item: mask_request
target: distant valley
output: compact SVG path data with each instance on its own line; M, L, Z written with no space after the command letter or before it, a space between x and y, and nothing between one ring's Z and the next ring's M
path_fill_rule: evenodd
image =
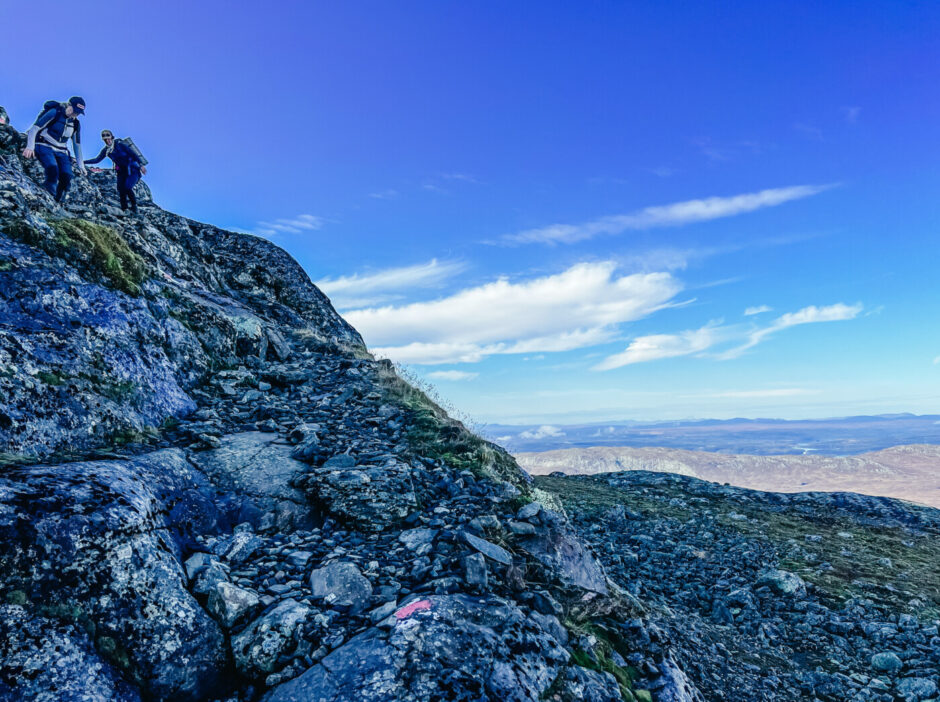
M590 475L610 472L639 470L674 473L735 486L774 492L841 491L893 497L940 508L940 445L915 444L898 446L852 456L797 455L754 455L730 454L659 447L623 447L599 446L532 452L514 452L518 463L532 475L547 475L556 471L571 475Z
M661 422L617 422L563 425L486 425L479 428L482 434L514 453L601 446L614 447L661 447L732 454L776 455L783 454L817 454L835 456L855 455L907 444L940 444L940 415L893 414L805 420L764 419L692 420Z

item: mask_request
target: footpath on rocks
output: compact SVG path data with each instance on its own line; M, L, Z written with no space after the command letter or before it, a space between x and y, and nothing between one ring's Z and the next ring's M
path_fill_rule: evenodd
M111 173L76 179L64 208L38 187L39 167L18 157L23 137L4 125L0 130L0 700L280 702L466 700L599 702L804 699L929 700L937 696L936 610L881 597L829 602L792 562L812 550L798 539L788 552L754 534L736 533L701 503L715 486L664 483L654 489L635 476L606 476L595 483L557 478L530 479L504 450L473 435L369 351L290 255L264 239L227 231L163 211L140 184L140 217L121 213ZM891 529L906 530L924 567L900 565L928 597L932 553L922 540L936 534L936 518L896 506ZM721 495L748 503L733 528L759 525L779 504ZM841 507L865 515L868 503Z

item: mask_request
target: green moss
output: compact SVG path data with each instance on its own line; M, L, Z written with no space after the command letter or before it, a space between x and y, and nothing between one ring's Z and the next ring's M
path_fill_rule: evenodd
M614 651L623 657L630 653L629 646L614 630L603 622L592 620L577 620L567 619L564 624L574 638L589 635L596 637L597 644L594 648L594 657L579 649L575 649L572 655L572 660L575 664L588 669L611 674L616 680L624 702L631 702L636 699L633 690L633 681L638 672L630 667L619 666L612 660Z
M141 293L140 285L146 277L147 269L144 260L130 248L121 235L111 228L82 219L56 219L49 222L56 234L58 243L65 248L79 248L86 255L101 274L117 288L135 296Z
M82 219L48 219L53 232L52 238L25 220L19 219L5 224L4 233L28 245L41 249L50 255L66 259L73 263L87 267L96 272L113 287L135 296L141 293L140 286L147 276L147 268L143 259L130 248L122 236L114 229Z
M26 465L38 462L38 458L36 456L27 454L6 452L0 452L0 467L19 465Z
M15 266L13 262L8 260L0 260L0 272L5 272L13 269Z

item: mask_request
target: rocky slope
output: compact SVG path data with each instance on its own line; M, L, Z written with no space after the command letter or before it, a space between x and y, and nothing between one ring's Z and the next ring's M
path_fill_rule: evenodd
M867 558L899 550L896 576L879 588L867 559L862 596L822 596L827 577L844 584L854 555L829 556L822 547L842 542L834 524L780 547L759 534L765 520L783 523L808 506L799 498L783 513L779 495L752 500L705 483L631 484L639 472L594 485L574 478L529 478L507 453L466 431L383 362L377 362L290 256L268 242L165 213L143 192L141 217L122 217L109 174L77 179L67 207L57 207L36 185L38 167L17 157L20 135L0 127L0 633L0 700L292 702L475 700L599 702L799 699L924 700L936 695L936 518L893 502L844 497L819 509L855 514L858 551ZM864 529L885 522L888 530L869 548ZM712 505L712 500L739 503L743 520ZM757 576L765 568L789 569L791 575Z
M114 183L107 172L77 179L64 209L37 187L39 168L20 159L21 135L0 127L0 700L227 700L594 700L651 699L644 687L672 688L666 673L640 675L610 646L572 634L605 618L624 620L634 607L559 513L542 506L528 479L507 453L471 434L397 375L389 363L376 361L293 259L268 241L215 228L160 210L142 187L141 217L125 217L116 207Z
M940 446L923 444L900 446L854 456L790 455L739 455L666 448L632 447L593 447L513 454L521 466L532 475L547 475L556 471L574 475L587 475L632 470L667 472L759 490L789 492L814 491L848 491L893 497L940 508Z
M627 634L634 651L627 660L641 670L662 666L649 659L667 650L708 700L937 700L940 679L940 511L888 499L841 493L766 493L719 485L684 476L637 471L578 477L554 476L536 478L536 485L561 499L577 531L599 556L609 575L647 605L646 617L629 622Z

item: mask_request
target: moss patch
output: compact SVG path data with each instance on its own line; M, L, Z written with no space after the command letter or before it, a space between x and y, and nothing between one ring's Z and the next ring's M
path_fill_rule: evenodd
M140 285L146 277L147 269L143 259L130 248L122 236L112 229L86 220L76 219L58 219L50 222L60 244L67 247L80 249L103 276L117 288L132 295L140 295Z
M639 672L634 669L617 665L613 660L613 652L625 657L630 653L629 647L613 628L600 621L590 620L575 620L567 619L565 625L572 637L592 636L598 641L593 650L593 656L582 650L576 648L572 654L572 661L579 666L592 670L609 673L616 679L624 702L633 702L636 698L633 692L633 681Z
M26 244L40 249L53 256L63 258L81 267L87 267L101 276L110 286L135 296L141 293L140 285L147 278L147 267L143 259L131 249L122 236L112 228L81 219L48 219L53 234L52 238L25 220L21 219L6 224L3 231L8 235Z

